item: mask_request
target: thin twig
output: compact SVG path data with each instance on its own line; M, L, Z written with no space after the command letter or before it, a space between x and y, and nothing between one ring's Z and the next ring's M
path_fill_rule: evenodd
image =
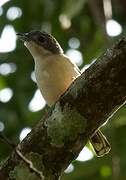
M42 180L44 180L45 179L43 173L34 167L33 163L31 162L33 161L31 161L24 156L21 152L20 150L20 146L18 145L15 150L16 150L17 155L23 160L28 167L28 168L34 172L35 172L36 175Z

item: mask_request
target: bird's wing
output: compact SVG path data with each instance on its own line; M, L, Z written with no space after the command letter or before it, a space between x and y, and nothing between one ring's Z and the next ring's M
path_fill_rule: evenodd
M68 64L72 65L72 69L73 67L78 73L79 74L81 75L81 71L78 67L73 61L73 60L68 57L69 56L64 55L64 57L67 61Z

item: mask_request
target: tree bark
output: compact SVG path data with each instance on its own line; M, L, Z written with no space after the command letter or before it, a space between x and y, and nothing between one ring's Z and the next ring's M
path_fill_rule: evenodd
M126 38L123 38L111 48L109 49L96 60L81 76L76 79L65 93L61 97L55 105L51 108L49 110L22 142L17 146L6 162L1 165L0 176L2 180L7 179L19 179L20 175L24 180L24 177L28 179L35 179L58 180L63 172L65 170L72 160L76 159L77 156L88 140L94 133L104 123L125 103L126 99L126 82L125 78L126 72ZM30 161L33 165L31 167Z

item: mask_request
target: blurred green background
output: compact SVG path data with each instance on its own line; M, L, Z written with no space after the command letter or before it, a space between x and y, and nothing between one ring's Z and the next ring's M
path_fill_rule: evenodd
M20 142L37 122L38 122L48 108L38 89L36 85L34 73L34 63L30 54L23 44L23 43L16 39L16 32L28 32L35 29L39 30L43 30L54 35L61 45L65 53L73 59L81 69L85 69L108 47L118 39L124 36L126 31L126 0L0 0L0 131L5 134L9 139L15 143ZM64 180L105 180L126 180L126 106L123 106L114 116L111 121L102 128L111 143L112 149L109 155L101 158L97 158L92 151L89 145L83 149L76 161L73 162L66 170L62 178ZM12 149L1 140L0 141L0 161L2 161L11 153Z

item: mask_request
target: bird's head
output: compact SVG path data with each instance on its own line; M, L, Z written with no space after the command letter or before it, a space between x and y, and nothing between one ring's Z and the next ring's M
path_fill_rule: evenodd
M55 38L51 35L45 32L37 31L32 31L28 33L17 33L18 38L24 41L24 45L28 48L34 58L36 58L36 56L44 56L54 54L62 54L63 52L62 48L61 47Z

